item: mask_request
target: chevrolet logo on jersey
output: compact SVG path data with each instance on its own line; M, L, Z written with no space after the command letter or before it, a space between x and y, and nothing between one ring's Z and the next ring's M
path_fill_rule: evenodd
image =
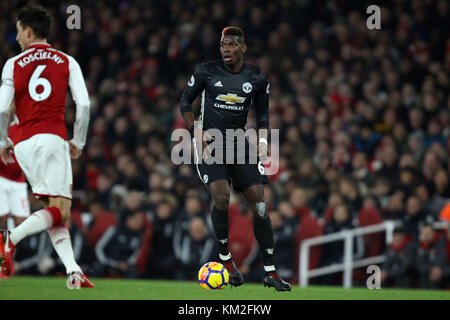
M236 94L229 93L227 94L218 94L216 98L216 100L222 101L226 103L226 104L230 104L234 105L237 103L243 103L246 99L246 97L241 97L236 95Z

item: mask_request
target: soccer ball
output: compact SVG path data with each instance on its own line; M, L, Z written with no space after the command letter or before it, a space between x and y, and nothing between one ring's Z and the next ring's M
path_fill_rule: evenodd
M200 286L204 289L219 289L221 290L225 288L229 281L229 274L227 269L221 264L217 262L208 262L201 267L198 274L198 279Z

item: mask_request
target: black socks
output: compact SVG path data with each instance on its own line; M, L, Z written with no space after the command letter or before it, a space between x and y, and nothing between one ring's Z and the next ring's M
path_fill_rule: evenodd
M274 248L273 233L271 225L270 218L268 217L264 218L258 217L254 217L253 221L253 225L254 233L255 237L258 242L262 256L265 271L268 272L275 271L273 260L273 252Z
M253 219L253 228L255 237L259 245L263 260L265 272L274 272L275 270L273 259L273 250L274 246L273 233L270 220L268 216L264 218L255 216ZM219 254L220 259L223 261L227 261L232 257L229 251L228 242L229 225L228 220L228 210L221 210L213 207L211 215L212 224L216 235Z
M215 207L214 206L211 215L212 223L217 239L217 244L219 252L220 257L223 261L224 256L228 256L230 255L228 247L228 235L229 231L228 216L228 210L220 210Z

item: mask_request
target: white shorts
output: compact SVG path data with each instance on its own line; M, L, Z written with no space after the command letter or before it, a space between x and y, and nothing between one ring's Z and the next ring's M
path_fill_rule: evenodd
M17 160L31 186L33 193L37 198L44 197L60 197L72 199L72 173L71 160L69 150L69 142L54 134L37 134L26 140L19 142L14 148L14 152Z
M30 208L28 199L27 184L26 182L19 182L0 177L0 216L6 215L10 213L16 217L28 217L30 213Z

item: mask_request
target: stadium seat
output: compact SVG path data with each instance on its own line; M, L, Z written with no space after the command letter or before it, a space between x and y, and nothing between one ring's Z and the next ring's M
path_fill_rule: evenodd
M384 242L385 237L383 232L368 234L364 236L364 247L365 257L371 257L379 255L382 253ZM383 221L380 214L378 210L372 209L363 209L359 211L358 216L359 226L362 227L368 226L381 223Z
M229 242L230 252L232 253L233 259L237 267L239 267L247 257L248 257L252 250L256 241L253 231L253 226L252 217L241 212L239 205L235 204L231 204L229 208Z
M293 278L297 283L298 279L299 255L299 250L301 246L302 241L306 239L315 237L323 235L323 225L314 217L310 215L304 215L297 229L296 236L296 243L294 255L294 272L295 276ZM313 269L319 266L321 250L321 245L311 247L310 252L309 269Z

